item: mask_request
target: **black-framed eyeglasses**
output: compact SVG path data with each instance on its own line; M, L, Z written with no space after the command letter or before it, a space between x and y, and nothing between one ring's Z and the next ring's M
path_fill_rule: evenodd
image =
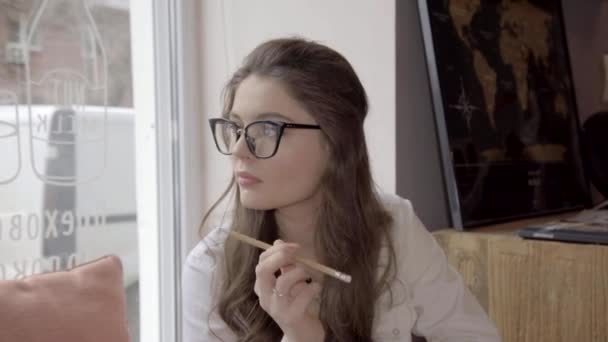
M221 118L214 118L209 120L215 143L219 152L226 155L232 155L234 147L243 133L244 132L246 143L251 153L258 159L267 159L273 157L277 152L284 130L288 128L293 129L322 129L317 125L288 123L279 121L269 121L267 120L255 121L242 128L232 121Z

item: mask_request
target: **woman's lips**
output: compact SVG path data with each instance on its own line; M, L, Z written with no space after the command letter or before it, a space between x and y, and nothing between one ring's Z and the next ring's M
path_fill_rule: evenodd
M236 175L238 184L242 186L250 186L261 182L262 181L251 174L246 172L238 172Z

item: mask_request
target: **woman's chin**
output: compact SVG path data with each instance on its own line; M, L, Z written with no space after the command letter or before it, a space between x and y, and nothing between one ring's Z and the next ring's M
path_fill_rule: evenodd
M240 197L240 201L242 206L249 209L258 210L268 210L273 209L273 206L266 200L262 197L254 194L241 192Z

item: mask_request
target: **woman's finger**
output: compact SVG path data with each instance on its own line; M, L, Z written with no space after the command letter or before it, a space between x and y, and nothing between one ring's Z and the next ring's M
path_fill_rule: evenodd
M288 248L281 248L281 249L270 255L256 265L256 274L268 273L272 274L283 267L285 267L294 264L295 260L295 250Z
M303 314L308 312L309 305L313 302L314 298L320 294L321 290L321 286L318 282L314 282L307 284L301 289L299 294L292 300L287 310L286 315L293 317L297 317Z
M295 251L287 248L281 248L280 250L270 255L262 261L258 263L255 270L256 276L256 283L259 282L258 292L270 291L275 285L275 272L281 268L289 265L295 263Z
M295 297L299 296L302 291L309 286L309 283L307 283L304 281L300 281L292 286L292 287L289 294L290 294L291 298L295 298Z
M274 244L271 247L260 254L258 263L265 259L269 256L284 248L287 248L297 250L299 247L299 245L294 243L286 243L281 240L275 240Z
M280 293L291 294L291 290L294 285L299 282L303 282L311 276L308 273L303 267L299 266L293 266L290 271L283 274L276 279L275 288Z
M296 268L296 264L290 264L292 265L287 265L283 267L281 267L277 274L276 272L275 275L277 278L282 275L287 273Z

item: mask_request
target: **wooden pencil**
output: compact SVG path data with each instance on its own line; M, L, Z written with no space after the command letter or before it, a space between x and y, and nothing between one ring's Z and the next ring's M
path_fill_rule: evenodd
M308 259L296 256L295 260L311 268L319 271L325 274L335 278L346 283L350 283L353 278L349 275L341 272L329 267ZM273 246L272 245L258 240L237 232L229 231L229 236L238 240L259 248L265 250Z

